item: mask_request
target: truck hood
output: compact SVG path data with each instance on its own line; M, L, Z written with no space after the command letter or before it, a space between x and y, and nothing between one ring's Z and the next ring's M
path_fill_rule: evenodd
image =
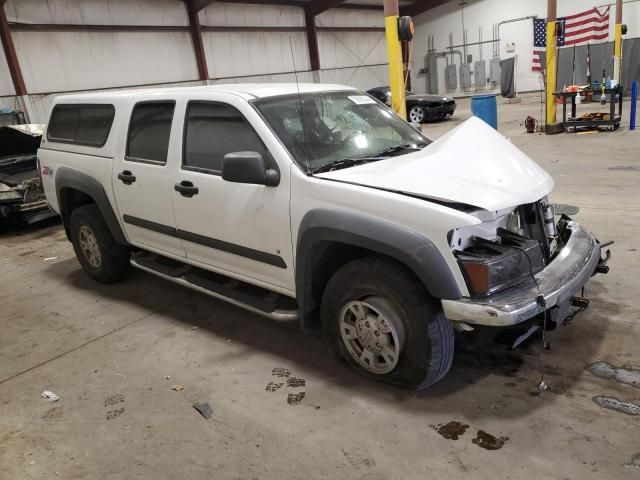
M550 193L554 185L551 176L508 140L480 119L472 117L420 151L375 162L319 174L317 177L393 191L449 203L460 203L482 208L489 211L494 211L534 202Z

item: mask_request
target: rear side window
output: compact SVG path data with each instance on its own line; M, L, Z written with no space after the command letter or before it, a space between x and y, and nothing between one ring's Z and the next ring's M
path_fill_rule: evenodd
M76 144L97 147L102 147L106 142L113 122L115 110L113 105L103 104L58 104L53 109L47 130L47 140L54 142Z
M256 132L239 111L230 105L205 102L190 102L188 106L185 128L183 162L184 167L188 169L201 170L213 173L221 172L223 158L225 154L241 151L252 151L260 153L267 162L270 160L266 148Z
M133 110L130 122L127 141L126 156L127 160L166 164L172 120L175 106L175 102L149 102L136 104Z

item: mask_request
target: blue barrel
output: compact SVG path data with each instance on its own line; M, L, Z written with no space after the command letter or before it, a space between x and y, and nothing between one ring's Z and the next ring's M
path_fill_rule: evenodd
M638 92L638 84L637 80L633 80L631 90L631 97L630 120L630 130L635 130L636 126L636 107Z
M473 115L483 120L492 127L497 130L497 103L495 94L487 94L485 95L480 95L472 96L471 101L471 108Z

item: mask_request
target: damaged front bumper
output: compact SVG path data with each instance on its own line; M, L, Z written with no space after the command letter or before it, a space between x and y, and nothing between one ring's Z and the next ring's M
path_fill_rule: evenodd
M532 318L548 309L552 320L558 322L562 321L568 312L572 297L586 284L595 271L600 261L601 248L594 236L574 221L567 221L566 228L572 233L562 249L544 269L535 275L537 285L530 279L518 285L482 298L464 298L457 300L441 300L445 317L452 321L457 321L471 324L493 326L509 326L521 323ZM539 297L544 297L544 303Z
M16 186L8 186L0 181L0 224L3 220L14 221L22 221L30 224L56 215L48 206L39 178L27 180Z

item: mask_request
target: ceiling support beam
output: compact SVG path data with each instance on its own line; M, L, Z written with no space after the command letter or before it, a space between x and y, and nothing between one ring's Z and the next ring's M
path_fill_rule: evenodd
M199 10L197 7L196 3L202 5L203 1L197 2L194 0L188 0L185 4L187 10L189 22L191 38L198 70L199 79L204 81L209 79L209 75L205 52L202 37L202 33L199 18ZM200 9L205 7L201 6Z
M400 14L403 16L414 16L418 15L443 4L447 3L450 0L417 0L412 4L407 6L400 9Z
M210 4L214 2L214 0L185 0L185 3L192 6L191 7L197 12L198 12L206 7Z
M311 0L307 8L307 9L314 17L327 10L340 6L346 0Z
M306 0L216 0L196 0L196 7L199 11L214 2L219 3L246 4L262 5L281 6L287 6L305 8L311 3ZM373 10L382 11L382 5L354 4L349 4L337 2L338 4L331 8L339 8L359 10Z
M309 57L310 70L315 71L320 70L320 63L317 30L315 19L315 15L312 14L309 8L305 8L305 18L307 41Z
M0 5L0 37L10 73L13 83L15 92L17 96L23 96L27 95L27 91L18 60L4 8L4 1Z

